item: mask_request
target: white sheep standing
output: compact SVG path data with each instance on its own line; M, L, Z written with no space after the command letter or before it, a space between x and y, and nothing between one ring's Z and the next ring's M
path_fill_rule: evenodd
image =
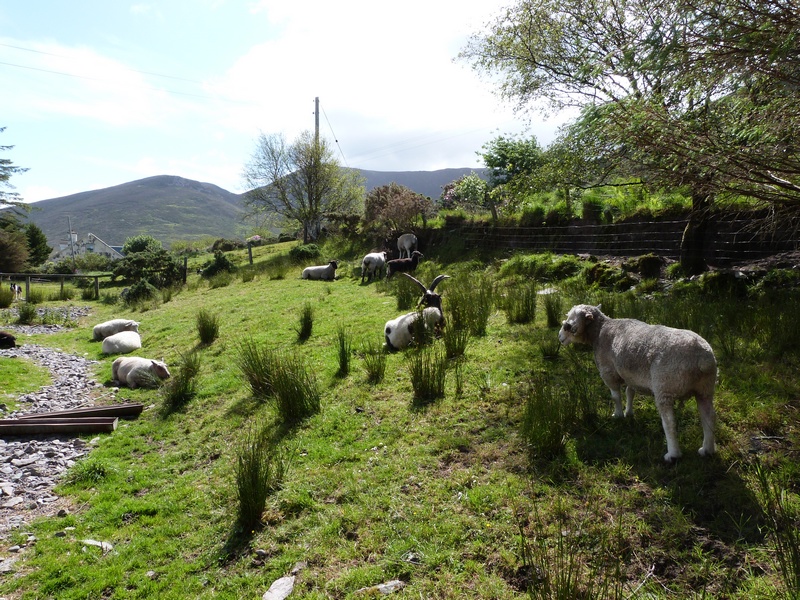
M576 305L569 312L559 332L559 340L565 345L574 342L587 344L592 347L601 378L609 388L615 404L614 417L631 416L633 412L632 402L636 392L654 396L667 442L665 461L671 462L681 456L677 435L674 402L695 395L703 431L703 444L699 451L700 456L712 455L716 450L714 430L716 418L713 403L714 392L717 376L717 363L712 349L706 340L692 331L657 325L650 325L634 319L613 319L602 313L599 306ZM626 387L626 405L624 413L621 400L621 387L624 383Z
M418 240L415 234L411 233L406 233L399 236L397 243L399 254L399 259L404 257L410 258L412 251L416 250Z
M112 364L112 379L118 382L119 385L126 385L133 390L137 387L156 387L160 380L167 379L171 376L166 364L161 361L134 356L116 358Z
M142 347L141 339L138 333L134 331L123 331L105 338L102 343L102 354L126 354Z
M131 331L138 332L139 323L129 319L113 319L94 326L93 331L93 339L96 341L101 341L107 337L123 331Z
M361 276L361 283L364 283L365 277L369 283L377 273L379 278L380 278L384 269L389 254L385 251L380 252L373 252L366 255L362 258Z
M427 306L421 311L413 311L386 322L384 329L384 336L387 348L391 350L400 350L411 344L413 339L414 324L421 314L425 327L430 330L444 325L444 317L441 306L441 296L433 292L438 284L449 277L448 275L440 275L436 277L429 288L412 276L405 273L401 273L406 277L416 283L424 292L419 304Z
M333 281L335 277L335 273L339 263L335 260L331 260L328 265L316 266L311 266L307 267L303 270L301 275L302 279L315 280L322 280Z

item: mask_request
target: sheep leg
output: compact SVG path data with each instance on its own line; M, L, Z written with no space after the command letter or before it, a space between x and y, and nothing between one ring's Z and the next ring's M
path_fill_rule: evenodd
M611 388L611 395L614 402L615 409L613 415L614 418L622 418L624 415L623 408L621 400L621 387Z
M666 396L656 396L655 400L662 422L662 426L665 434L667 445L667 452L664 456L665 462L671 462L681 457L681 453L678 440L676 420L674 410L674 402L672 397Z
M697 395L697 404L703 431L703 445L697 452L702 456L708 456L714 454L716 450L715 443L715 436L714 431L716 419L715 411L713 405L713 396L701 396Z
M625 417L633 417L633 402L635 391L631 386L626 386L626 406L624 414Z

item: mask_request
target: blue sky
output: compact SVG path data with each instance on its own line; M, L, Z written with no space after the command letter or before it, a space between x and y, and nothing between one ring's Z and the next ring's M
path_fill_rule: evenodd
M481 166L477 154L482 145L501 134L534 135L545 146L563 120L515 115L465 63L454 60L470 34L478 30L508 3L497 0L407 0L401 4L366 0L266 0L260 1L188 0L136 3L102 0L43 0L0 3L0 128L0 145L15 147L1 155L28 172L11 177L16 192L29 202L112 186L155 175L176 175L217 185L235 193L243 192L242 167L252 154L258 133L282 133L289 139L314 128L314 97L320 97L320 133L333 142L341 164L370 170L399 171Z

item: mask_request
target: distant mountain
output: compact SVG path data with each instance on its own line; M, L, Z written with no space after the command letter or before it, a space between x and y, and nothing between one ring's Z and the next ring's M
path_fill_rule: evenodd
M209 183L204 183L173 176L164 175L151 177L115 186L32 203L29 219L43 230L51 246L57 247L59 241L67 238L69 223L80 238L90 232L111 246L121 246L127 238L142 234L151 235L166 245L179 240L195 240L210 236L217 238L243 238L247 232L247 226L241 221L245 211L241 194L235 194ZM365 178L367 190L394 182L434 199L440 198L443 186L473 171L484 177L484 170L463 168L432 171L400 172L386 172L358 170Z

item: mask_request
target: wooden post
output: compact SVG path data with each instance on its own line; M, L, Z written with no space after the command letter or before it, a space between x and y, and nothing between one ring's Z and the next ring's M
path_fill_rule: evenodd
M248 251L249 263L251 266L253 265L252 242L248 242Z
M183 273L182 278L183 284L187 284L188 263L188 256L184 256L183 267Z
M30 276L27 276L25 280L26 285L25 288L25 298L26 302L28 302L30 297L30 280L31 280Z
M99 300L99 278L100 277L96 276L94 278L94 282L95 300Z

